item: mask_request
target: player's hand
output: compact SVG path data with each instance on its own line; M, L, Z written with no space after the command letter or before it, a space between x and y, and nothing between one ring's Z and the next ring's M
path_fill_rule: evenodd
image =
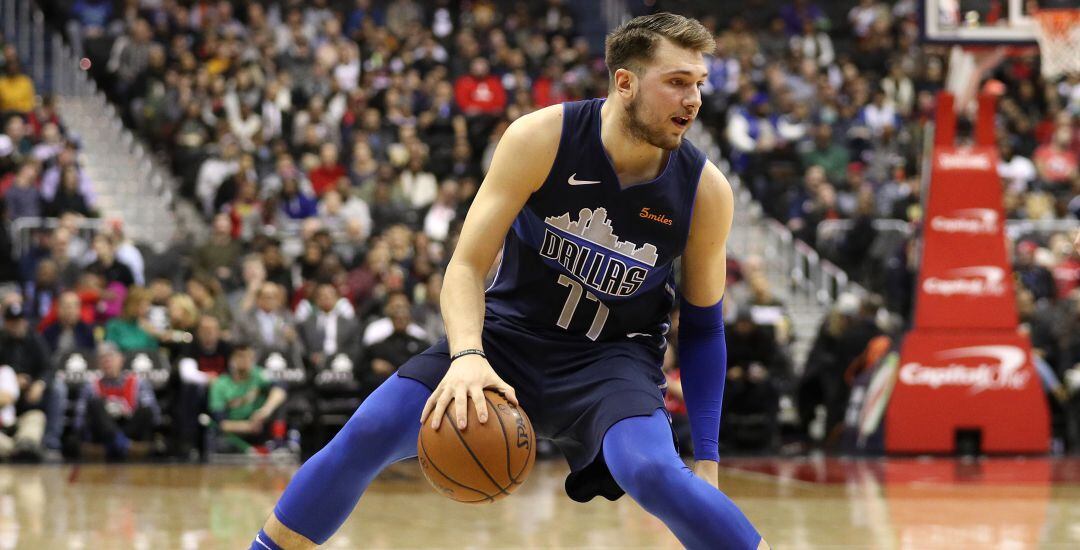
M694 474L703 479L713 487L718 488L718 462L710 460L696 460L693 467Z
M425 422L430 413L432 420L432 429L438 430L451 401L455 402L452 415L459 429L467 428L467 414L468 398L472 399L480 423L486 423L488 417L487 404L483 394L484 388L493 388L516 406L518 403L514 389L501 379L495 372L486 359L478 355L467 355L454 361L444 378L426 402L421 418L421 423Z

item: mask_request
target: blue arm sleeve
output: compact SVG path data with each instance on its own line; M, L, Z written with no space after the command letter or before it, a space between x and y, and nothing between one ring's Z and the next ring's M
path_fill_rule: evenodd
M680 307L680 320L678 338L678 354L684 398L688 412L695 456L697 460L719 460L718 441L721 409L727 366L727 355L722 308L723 300L712 306L704 307L695 306L682 299Z

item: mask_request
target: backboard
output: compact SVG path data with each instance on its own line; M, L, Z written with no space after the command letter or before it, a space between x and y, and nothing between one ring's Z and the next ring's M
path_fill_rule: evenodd
M1022 46L1035 44L1035 22L1031 14L1040 6L1049 2L1036 2L1032 0L921 0L922 13L919 14L923 41L931 43L967 45L1011 45Z

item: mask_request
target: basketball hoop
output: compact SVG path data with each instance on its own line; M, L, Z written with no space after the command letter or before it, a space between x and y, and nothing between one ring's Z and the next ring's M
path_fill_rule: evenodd
M1043 78L1050 78L1065 74L1080 73L1080 9L1043 9L1034 13L1036 38L1039 44Z

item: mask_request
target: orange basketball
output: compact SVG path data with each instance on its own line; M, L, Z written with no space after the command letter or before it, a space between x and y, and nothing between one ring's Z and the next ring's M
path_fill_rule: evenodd
M521 409L510 403L501 394L485 389L489 417L485 424L479 423L473 403L469 403L467 428L459 430L448 409L437 432L432 429L429 418L422 426L418 440L418 456L422 471L437 492L459 502L468 503L493 502L507 496L521 486L535 463L535 435L529 419Z

